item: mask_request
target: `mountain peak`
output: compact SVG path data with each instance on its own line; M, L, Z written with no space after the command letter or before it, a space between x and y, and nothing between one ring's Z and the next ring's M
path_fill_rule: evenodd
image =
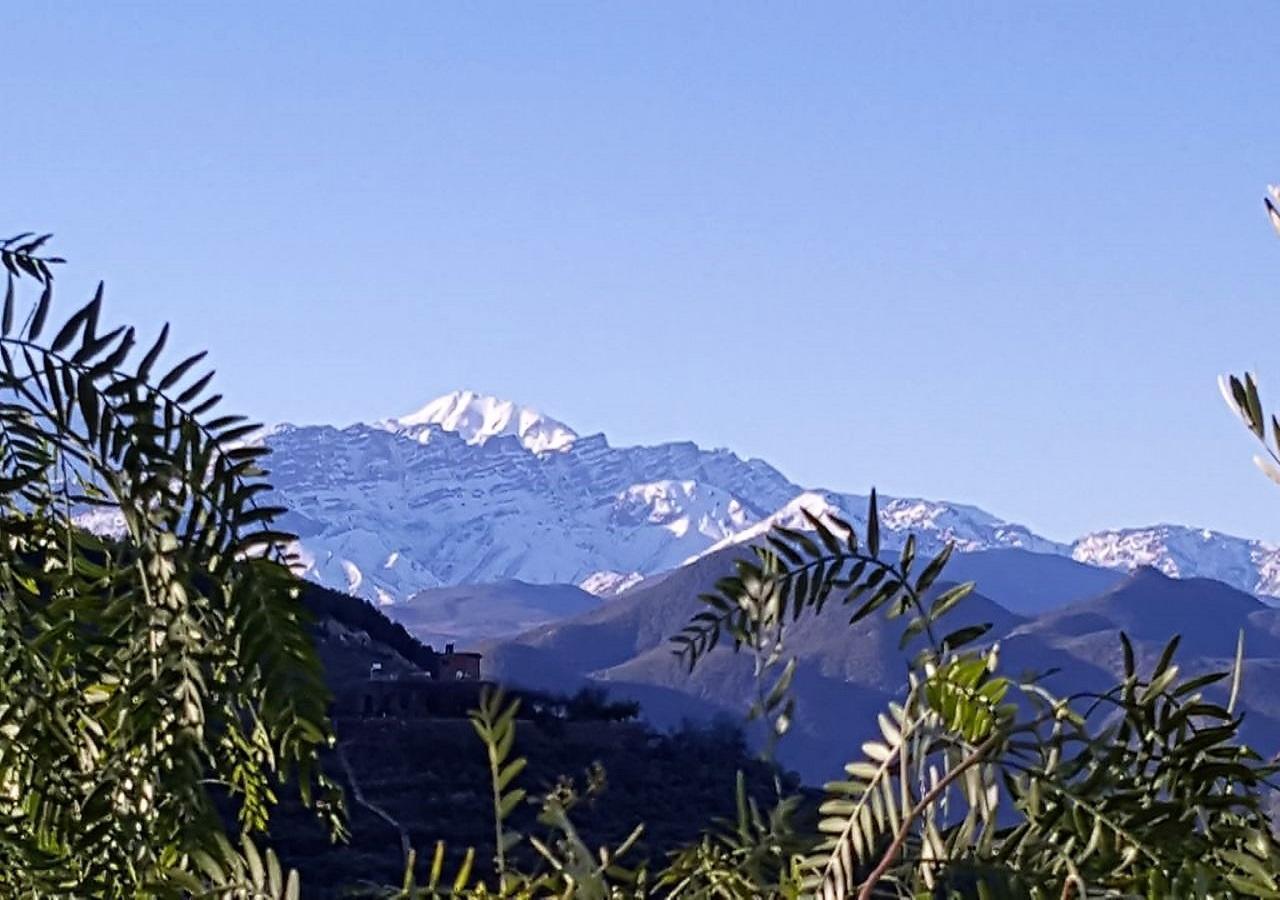
M566 450L573 444L578 435L568 426L533 409L520 406L511 401L469 390L458 390L436 398L414 412L378 423L382 427L427 440L432 429L454 432L470 444L483 444L491 438L501 436L515 436L530 451L537 453Z

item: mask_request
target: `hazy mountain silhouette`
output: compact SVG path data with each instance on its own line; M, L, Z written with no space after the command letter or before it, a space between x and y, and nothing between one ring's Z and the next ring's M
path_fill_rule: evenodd
M948 627L984 622L993 625L984 642L999 642L1002 669L1011 675L1048 673L1042 683L1059 694L1105 689L1122 673L1121 629L1132 637L1141 665L1150 668L1170 636L1183 635L1177 662L1189 673L1229 668L1239 632L1244 629L1248 663L1245 688L1246 734L1266 754L1280 749L1280 702L1271 698L1268 685L1280 671L1280 612L1229 586L1205 579L1176 580L1148 568L1126 575L1092 569L1059 557L1004 550L965 554L945 573L948 580L978 580L978 590L957 609ZM650 720L661 726L722 712L742 716L757 693L751 657L721 645L690 673L673 652L669 640L702 606L699 599L745 550L729 548L646 582L586 613L484 645L487 672L503 680L562 691L590 682L606 685L612 695L641 701ZM793 689L798 702L796 724L779 749L779 758L811 781L829 779L875 729L875 713L902 688L911 646L904 652L897 647L904 621L875 616L850 627L839 608L829 606L821 617L805 617L789 632L788 649L800 659ZM1037 614L1021 616L984 594L988 582L1007 603Z
M407 601L396 604L392 610L393 616L421 641L435 645L456 641L463 648L484 639L514 635L546 623L570 617L600 605L601 599L573 585L557 584L531 584L516 580L507 580L494 583L433 588L418 592Z

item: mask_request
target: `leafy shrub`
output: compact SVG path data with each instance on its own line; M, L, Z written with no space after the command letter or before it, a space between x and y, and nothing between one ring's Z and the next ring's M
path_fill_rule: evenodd
M215 800L228 799L244 836L264 830L282 778L294 778L303 795L338 828L339 800L316 767L317 751L328 743L327 696L284 549L289 537L271 528L277 509L259 505L261 449L242 443L257 428L239 416L219 414L209 372L198 372L204 353L161 366L168 328L137 359L134 328L100 329L103 286L86 305L53 327L54 269L63 260L40 254L49 236L22 235L0 243L6 286L0 322L0 783L0 887L6 895L133 897L264 883L276 894L287 890L278 868L244 840L242 853L231 848ZM107 541L81 526L84 520L110 525L116 535ZM20 309L26 285L35 287L33 302Z

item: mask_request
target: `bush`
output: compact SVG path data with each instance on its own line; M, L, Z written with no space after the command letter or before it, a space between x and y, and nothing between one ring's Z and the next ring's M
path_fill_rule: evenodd
M325 690L284 548L290 537L271 528L278 510L258 505L260 449L242 444L257 426L214 411L220 398L209 393L212 373L199 373L203 353L160 367L168 329L136 360L134 328L99 329L103 290L55 328L50 320L57 258L40 255L48 236L23 235L0 243L6 281L0 330L0 775L0 887L5 895L132 897L253 884L260 865L279 873L270 857L264 865L246 836L264 830L282 778L293 777L306 798L337 827L339 801L316 767L317 752L329 742ZM217 801L228 801L244 836L244 855L231 849ZM86 521L109 526L116 536L107 541L81 526ZM19 309L26 285L34 287L31 306Z

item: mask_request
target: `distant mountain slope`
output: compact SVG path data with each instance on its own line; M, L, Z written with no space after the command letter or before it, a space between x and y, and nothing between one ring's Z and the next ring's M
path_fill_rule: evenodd
M1240 708L1245 712L1242 735L1267 757L1280 753L1280 702L1274 688L1280 669L1280 610L1265 605L1242 591L1208 579L1174 579L1152 568L1142 568L1102 595L1049 612L1019 628L1005 642L1030 637L1078 660L1089 660L1118 677L1124 662L1118 635L1123 630L1133 641L1139 666L1150 671L1172 635L1181 638L1175 661L1188 675L1230 670L1240 632L1244 634L1246 662ZM1224 704L1228 692L1223 684L1207 692L1216 701Z
M833 512L860 524L867 508L864 495L805 489L762 460L744 460L726 449L706 450L686 441L643 447L612 447L603 435L580 436L565 423L512 402L461 390L435 400L409 415L346 427L280 425L257 437L274 451L269 463L278 501L291 511L282 524L298 534L307 577L383 604L398 603L427 588L508 580L586 585L603 596L707 553L755 539L774 525L803 523L802 510ZM882 498L882 526L890 546L915 531L927 553L952 540L963 553L1015 548L1123 570L1150 564L1179 577L1211 577L1258 595L1280 595L1280 550L1262 543L1201 530L1169 526L1102 532L1066 545L969 505L915 498Z
M436 646L457 642L462 649L484 638L497 638L514 635L543 624L576 615L598 606L601 599L573 585L535 585L514 579L487 584L446 587L427 589L390 608L396 621L403 625L419 640Z
M485 671L497 679L554 690L568 690L589 681L605 684L612 694L641 701L647 718L659 725L672 725L684 717L704 717L715 711L741 717L755 691L751 660L721 647L690 674L673 654L669 638L703 606L696 598L729 570L744 548L730 547L642 584L583 615L537 628L510 640L485 643ZM814 780L837 765L844 747L819 727L825 719L822 710L840 710L840 722L874 723L874 714L902 684L908 658L897 648L903 622L873 618L852 629L843 627L833 612L833 618L807 619L795 631L791 645L801 652L802 663L795 682L802 709L795 734L789 736L781 760ZM1011 631L1025 620L983 597L974 596L969 608L973 616L993 623L1002 634Z
M601 599L570 585L533 585L513 580L489 584L430 589L416 594L406 602L386 608L391 617L428 643L505 638L571 617L599 605ZM1011 549L974 551L954 556L949 571L955 581L975 580L981 584L984 595L1017 614L1035 614L1098 594L1124 579L1124 573L1089 566L1062 556ZM628 591L629 604L638 608L653 604L649 590L669 577L689 578L679 567L674 572L655 575ZM722 553L732 556L743 551L732 545L692 563L689 571L696 572L706 566L719 567L720 562L707 562ZM681 606L686 614L693 610L692 602ZM650 617L660 621L662 613L653 612Z
M1250 595L1210 579L1174 580L1150 567L1135 571L1119 584L1097 596L1050 611L1018 629L1018 633L1042 636L1062 646L1074 645L1082 655L1089 654L1097 658L1117 652L1116 632L1122 630L1136 641L1161 647L1174 633L1181 636L1181 652L1192 660L1229 660L1235 653L1238 635L1243 629L1247 651L1252 658L1280 658L1280 610L1269 608Z
M947 569L948 576L956 581L976 581L984 595L1012 611L1024 615L1034 615L1094 596L1122 582L1125 577L1124 572L1087 565L1066 557L1017 549L995 549L953 555Z
M979 593L970 597L957 614L966 622L991 622L990 640L1000 642L1002 664L1010 674L1050 672L1045 686L1062 693L1108 688L1120 675L1122 662L1118 632L1129 631L1145 666L1149 666L1171 635L1184 635L1178 663L1191 672L1209 671L1229 665L1239 629L1245 629L1250 671L1265 680L1280 669L1280 614L1232 587L1204 579L1178 581L1146 568L1127 576L1094 570L1062 558L1005 550L959 557L944 577L960 581L991 574L995 592L1014 601L1025 584L1056 583L1022 603L1029 615L1019 615ZM486 668L495 678L562 690L589 682L605 684L613 695L640 700L655 723L666 724L719 711L741 716L756 691L750 658L721 646L689 674L672 653L669 638L701 607L696 598L727 571L740 548L729 548L647 582L585 614L486 645ZM820 617L804 620L790 633L787 646L801 658L793 688L799 701L795 729L783 742L779 757L814 782L831 776L874 725L874 714L902 686L908 657L897 648L902 622L875 617L848 628L835 608ZM1262 684L1251 684L1245 691L1250 737L1271 752L1280 751L1280 705Z

